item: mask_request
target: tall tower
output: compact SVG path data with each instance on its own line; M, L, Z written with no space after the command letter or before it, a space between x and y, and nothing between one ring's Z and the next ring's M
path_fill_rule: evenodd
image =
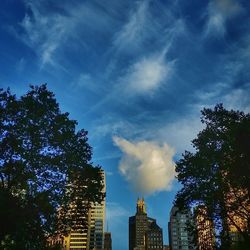
M104 200L100 203L96 203L92 204L92 205L89 212L90 219L89 232L89 250L102 250L104 247L104 230L105 214L106 202L104 197ZM106 191L106 181L105 174L103 170L101 170L100 174L101 174L103 182L103 188L102 192L105 193Z
M144 199L143 197L141 200L138 198L137 203L137 214L146 214L146 209Z
M135 216L133 216L129 217L129 250L162 250L163 248L162 229L156 224L156 220L148 217L147 216L145 203L143 198L141 199L138 198L136 208L136 212Z
M104 233L105 211L105 203L106 205L105 199L100 203L93 203L88 211L86 221L87 219L87 225L83 229L79 230L76 229L71 231L68 235L63 237L63 250L72 250L76 249L81 250L103 250L104 244ZM105 193L106 191L106 182L104 170L100 170L100 175L102 176L103 188L102 192ZM73 204L71 213L76 213L73 208L74 208ZM76 216L82 216L81 214Z
M104 235L104 250L112 250L112 241L111 232L105 232Z
M187 227L187 225L192 225L193 221L191 211L187 210L183 211L181 211L176 207L172 207L170 214L170 221L168 224L169 237L169 241L170 249L173 250L183 249L188 250L194 249L194 247L191 234Z
M197 206L195 210L195 216L197 232L197 238L198 250L202 250L204 249L209 250L213 250L215 247L215 239L213 223L212 219L208 217L207 208L204 206Z
M145 249L145 235L147 228L147 216L144 199L139 199L138 197L136 208L136 215L129 218L129 250L133 250L137 247L139 249Z

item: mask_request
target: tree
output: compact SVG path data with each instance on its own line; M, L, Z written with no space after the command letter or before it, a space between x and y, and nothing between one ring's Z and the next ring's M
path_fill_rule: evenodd
M217 104L214 109L203 109L201 120L205 127L192 142L195 152L185 151L181 158L177 163L176 167L177 177L179 181L183 186L176 196L176 204L181 207L191 207L199 205L205 206L208 212L209 217L213 219L213 222L216 228L215 232L220 232L218 236L218 243L221 249L229 249L232 242L230 238L230 230L234 227L248 245L250 241L250 227L249 229L250 217L249 189L250 181L250 115L242 112L224 109L223 104Z
M93 167L91 163L92 149L88 143L87 132L83 129L77 132L76 129L77 122L69 119L69 114L61 112L55 98L53 93L48 90L46 85L39 86L31 86L29 91L24 95L19 98L11 94L10 90L0 90L0 229L0 243L12 242L14 244L13 249L44 249L45 245L45 235L55 231L57 214L58 208L70 201L67 192L69 185L74 182L77 185L88 185L87 199L92 202L102 199L101 191L102 187L99 177L99 168ZM91 171L86 171L86 169L91 169ZM81 179L77 178L81 174ZM89 188L94 185L95 188Z

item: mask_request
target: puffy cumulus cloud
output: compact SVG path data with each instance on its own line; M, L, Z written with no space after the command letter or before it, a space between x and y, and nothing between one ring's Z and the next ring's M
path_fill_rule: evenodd
M155 90L159 88L170 76L173 70L174 62L166 63L164 56L152 56L147 58L143 58L135 63L131 66L126 74L122 79L122 83L127 86L127 91L132 94L145 94Z
M235 0L214 0L209 3L208 8L208 18L206 31L206 35L216 34L217 35L224 35L226 31L226 23L228 19L232 18L237 15L242 11L242 8L240 4Z
M134 143L122 138L118 137L113 137L114 142L121 150L124 154L121 160L119 165L119 169L121 173L127 180L131 184L134 191L143 194L151 194L158 191L170 190L172 182L175 177L175 164L173 160L173 157L175 153L173 148L166 144L160 145L155 142L146 141L142 141Z

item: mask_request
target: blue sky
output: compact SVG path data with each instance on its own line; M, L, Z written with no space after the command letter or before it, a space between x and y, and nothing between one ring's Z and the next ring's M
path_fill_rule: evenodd
M250 4L248 0L212 0L208 1L192 0L143 0L139 1L121 0L62 1L42 0L2 0L0 11L0 87L5 88L10 87L13 92L19 95L24 94L28 89L29 84L47 83L50 90L54 92L62 110L70 112L70 117L77 120L80 128L84 128L89 131L89 141L94 150L93 163L102 165L107 174L107 213L109 229L112 233L114 250L124 250L128 248L128 217L135 214L135 203L138 196L145 195L148 214L156 219L164 231L164 242L168 244L167 229L169 213L175 193L180 188L174 178L174 163L185 149L192 150L190 142L202 128L199 111L204 107L212 107L217 103L223 102L225 107L250 112Z

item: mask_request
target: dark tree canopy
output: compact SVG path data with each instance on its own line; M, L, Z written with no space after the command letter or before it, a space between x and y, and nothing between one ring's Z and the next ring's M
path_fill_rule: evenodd
M45 235L55 230L56 221L58 208L68 203L73 196L66 195L72 182L76 186L87 186L86 199L90 202L98 201L103 197L101 193L102 185L99 174L100 168L93 167L91 163L92 149L88 143L87 132L84 130L76 131L77 121L69 119L69 114L61 112L55 98L54 94L47 89L46 85L31 86L29 91L19 99L8 90L0 90L0 243L12 244L14 249L43 249L44 245Z
M230 241L228 233L231 225L235 226L245 241L249 243L250 233L249 229L250 217L249 187L250 183L250 115L237 111L228 111L220 104L213 109L203 109L202 112L201 120L205 127L192 142L195 152L185 151L181 158L177 163L176 169L178 181L184 186L176 195L176 203L179 207L203 205L207 208L209 216L213 219L215 227L217 228L216 232L220 232L219 236L219 241L222 249L229 249ZM235 219L236 217L244 221L242 228Z

